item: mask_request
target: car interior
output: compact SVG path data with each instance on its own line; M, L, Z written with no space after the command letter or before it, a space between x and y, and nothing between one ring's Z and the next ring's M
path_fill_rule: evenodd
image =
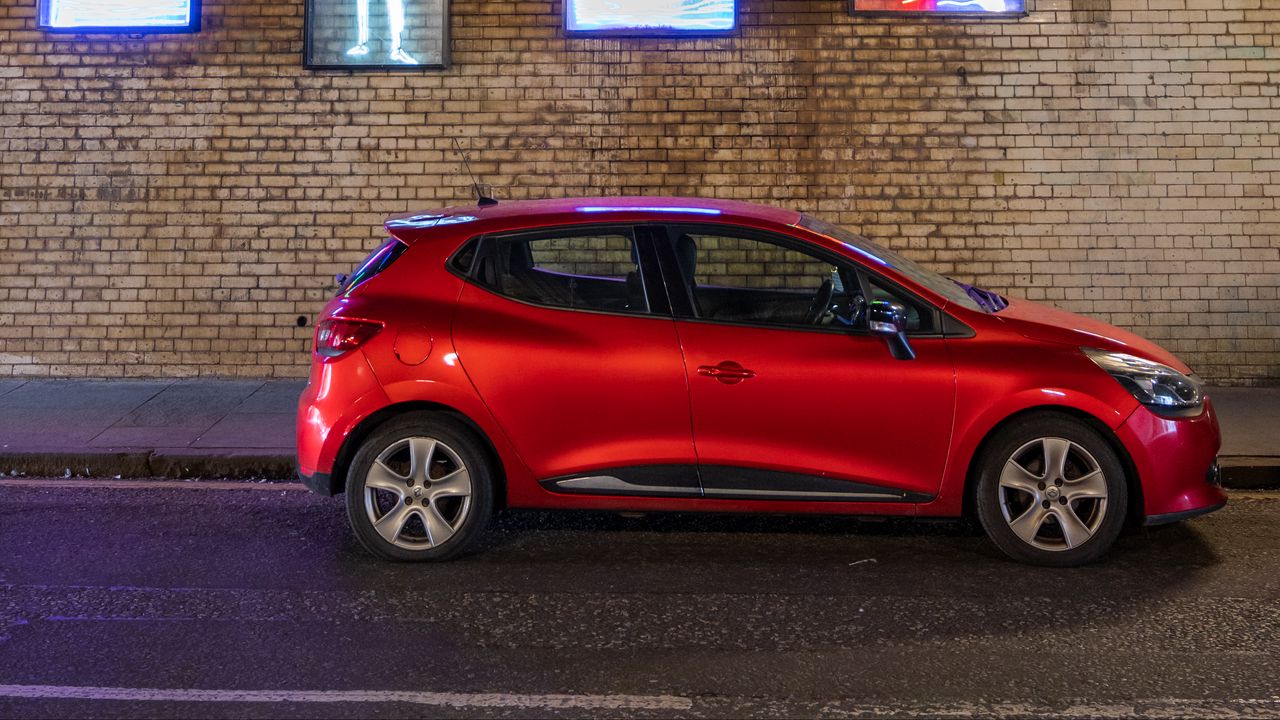
M692 234L682 233L674 241L676 260L697 316L705 319L736 322L795 325L840 325L855 327L864 320L865 305L859 285L851 272L821 263L821 275L809 272L808 287L752 287L724 281L709 272L699 279L699 267L719 268L732 266L730 253L709 249L700 250L698 241Z
M624 274L614 276L574 273L556 269L557 263L540 263L535 260L534 241L520 240L507 240L500 242L496 260L491 256L482 256L477 269L477 276L483 283L508 296L534 303L559 307L622 312L647 312L648 308L638 265L634 260L634 245L631 250L633 258Z
M674 237L672 249L696 317L715 321L773 325L865 328L867 304L861 280L854 270L763 242L733 238L706 238L685 232ZM494 252L480 254L474 273L480 282L509 297L537 304L557 307L618 312L648 312L648 305L632 239L617 235L500 239ZM720 244L755 243L773 253L784 253L795 268L784 287L756 287L739 275L725 274L741 258L742 250L715 247ZM874 299L900 303L905 306L908 332L928 331L930 314L872 281L870 285Z
M838 327L861 329L866 327L866 300L862 282L857 272L847 266L837 266L806 255L801 263L807 270L795 279L803 286L786 288L756 288L723 282L713 274L699 274L700 265L718 267L725 264L724 251L700 248L696 235L682 233L673 240L673 248L688 294L699 317L729 322ZM901 304L905 308L908 332L932 331L932 314L915 302L884 288L873 278L868 283L873 298ZM788 251L792 265L799 252Z

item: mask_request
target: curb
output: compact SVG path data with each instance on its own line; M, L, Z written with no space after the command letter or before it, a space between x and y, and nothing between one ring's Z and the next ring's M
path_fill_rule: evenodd
M190 449L112 452L60 452L56 451L0 453L0 473L40 477L82 476L98 477L192 479L199 478L258 479L266 478L295 480L297 475L295 458L291 451L287 454L276 450L253 453L241 451L223 451L205 452Z
M1223 486L1230 489L1257 490L1265 490L1280 489L1280 457L1239 457L1220 457L1220 467Z
M293 480L297 478L295 455L278 449L256 452L217 450L174 449L164 450L109 452L53 451L0 453L0 473L38 477L82 476L101 477L190 479L196 478L257 479L269 478ZM1243 490L1265 490L1280 489L1280 457L1224 457L1220 459L1222 483L1225 488Z

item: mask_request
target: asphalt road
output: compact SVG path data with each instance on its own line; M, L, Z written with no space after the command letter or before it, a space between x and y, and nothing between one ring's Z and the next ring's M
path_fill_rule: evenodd
M93 480L62 487L28 487L0 481L0 717L527 717L808 716L831 717L989 716L1280 717L1280 494L1236 494L1226 510L1182 525L1126 535L1107 560L1085 569L1057 570L1026 567L1005 560L974 530L952 523L869 522L844 519L513 513L501 516L484 553L432 567L383 563L363 554L348 531L342 502L276 486L203 485L221 489L105 488Z

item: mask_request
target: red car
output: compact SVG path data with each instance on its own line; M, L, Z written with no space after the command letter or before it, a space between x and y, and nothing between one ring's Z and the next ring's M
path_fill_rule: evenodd
M1013 558L1046 565L1079 565L1101 556L1128 523L1164 524L1215 510L1226 503L1215 460L1221 438L1212 405L1188 367L1152 342L1101 322L952 281L850 231L798 212L729 201L644 197L489 203L393 218L385 224L391 237L341 284L318 321L310 380L298 407L300 476L319 494L346 493L350 521L360 542L377 556L399 560L441 560L471 547L497 506L517 508L977 517L995 544Z

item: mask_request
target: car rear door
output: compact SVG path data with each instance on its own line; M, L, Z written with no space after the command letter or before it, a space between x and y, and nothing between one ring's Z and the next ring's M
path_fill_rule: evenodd
M955 397L953 367L940 332L940 315L929 305L847 260L791 237L726 225L671 227L662 249L665 274L676 281L670 291L688 374L694 440L705 497L797 501L920 502L937 493L947 456ZM915 328L910 337L915 360L894 360L882 339L866 332L866 295L907 303Z
M453 339L462 366L527 466L546 488L556 492L697 497L699 493L689 419L688 393L678 340L649 237L628 225L566 227L483 237L453 323Z

